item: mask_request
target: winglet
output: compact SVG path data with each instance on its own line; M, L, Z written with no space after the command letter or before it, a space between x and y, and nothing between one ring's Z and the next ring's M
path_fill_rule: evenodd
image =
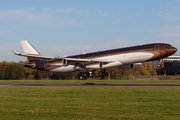
M19 55L21 54L17 52L12 49L11 50L15 55Z

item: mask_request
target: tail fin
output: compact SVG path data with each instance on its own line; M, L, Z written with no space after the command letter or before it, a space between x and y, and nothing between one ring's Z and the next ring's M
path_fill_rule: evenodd
M21 44L25 53L25 54L30 55L37 55L41 56L39 52L26 40L25 41L21 41ZM27 57L27 58L29 61L30 62L34 61L35 60L40 60L37 58Z
M40 55L40 53L29 43L26 39L25 41L21 41L21 44L26 55L27 54L35 54Z

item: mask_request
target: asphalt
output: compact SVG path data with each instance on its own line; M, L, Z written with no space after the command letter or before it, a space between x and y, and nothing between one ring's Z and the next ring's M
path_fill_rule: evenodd
M87 83L83 84L0 84L0 88L2 86L50 86L65 87L180 87L180 84L98 84L90 83Z

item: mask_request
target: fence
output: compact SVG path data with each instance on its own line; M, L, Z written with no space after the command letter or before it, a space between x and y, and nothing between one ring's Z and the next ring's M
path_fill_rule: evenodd
M111 80L180 80L180 76L123 76L125 77L117 78L111 78Z

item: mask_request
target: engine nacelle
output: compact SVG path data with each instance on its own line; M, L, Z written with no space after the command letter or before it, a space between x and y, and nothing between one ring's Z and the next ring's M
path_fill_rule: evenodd
M102 68L103 66L103 62L99 62L99 68Z
M104 62L99 62L99 68L103 68L105 64L106 65L109 63Z
M62 62L64 66L67 66L68 64L68 60L64 59L63 58Z
M134 64L131 64L127 65L123 65L118 67L118 68L123 69L130 69L134 67Z

